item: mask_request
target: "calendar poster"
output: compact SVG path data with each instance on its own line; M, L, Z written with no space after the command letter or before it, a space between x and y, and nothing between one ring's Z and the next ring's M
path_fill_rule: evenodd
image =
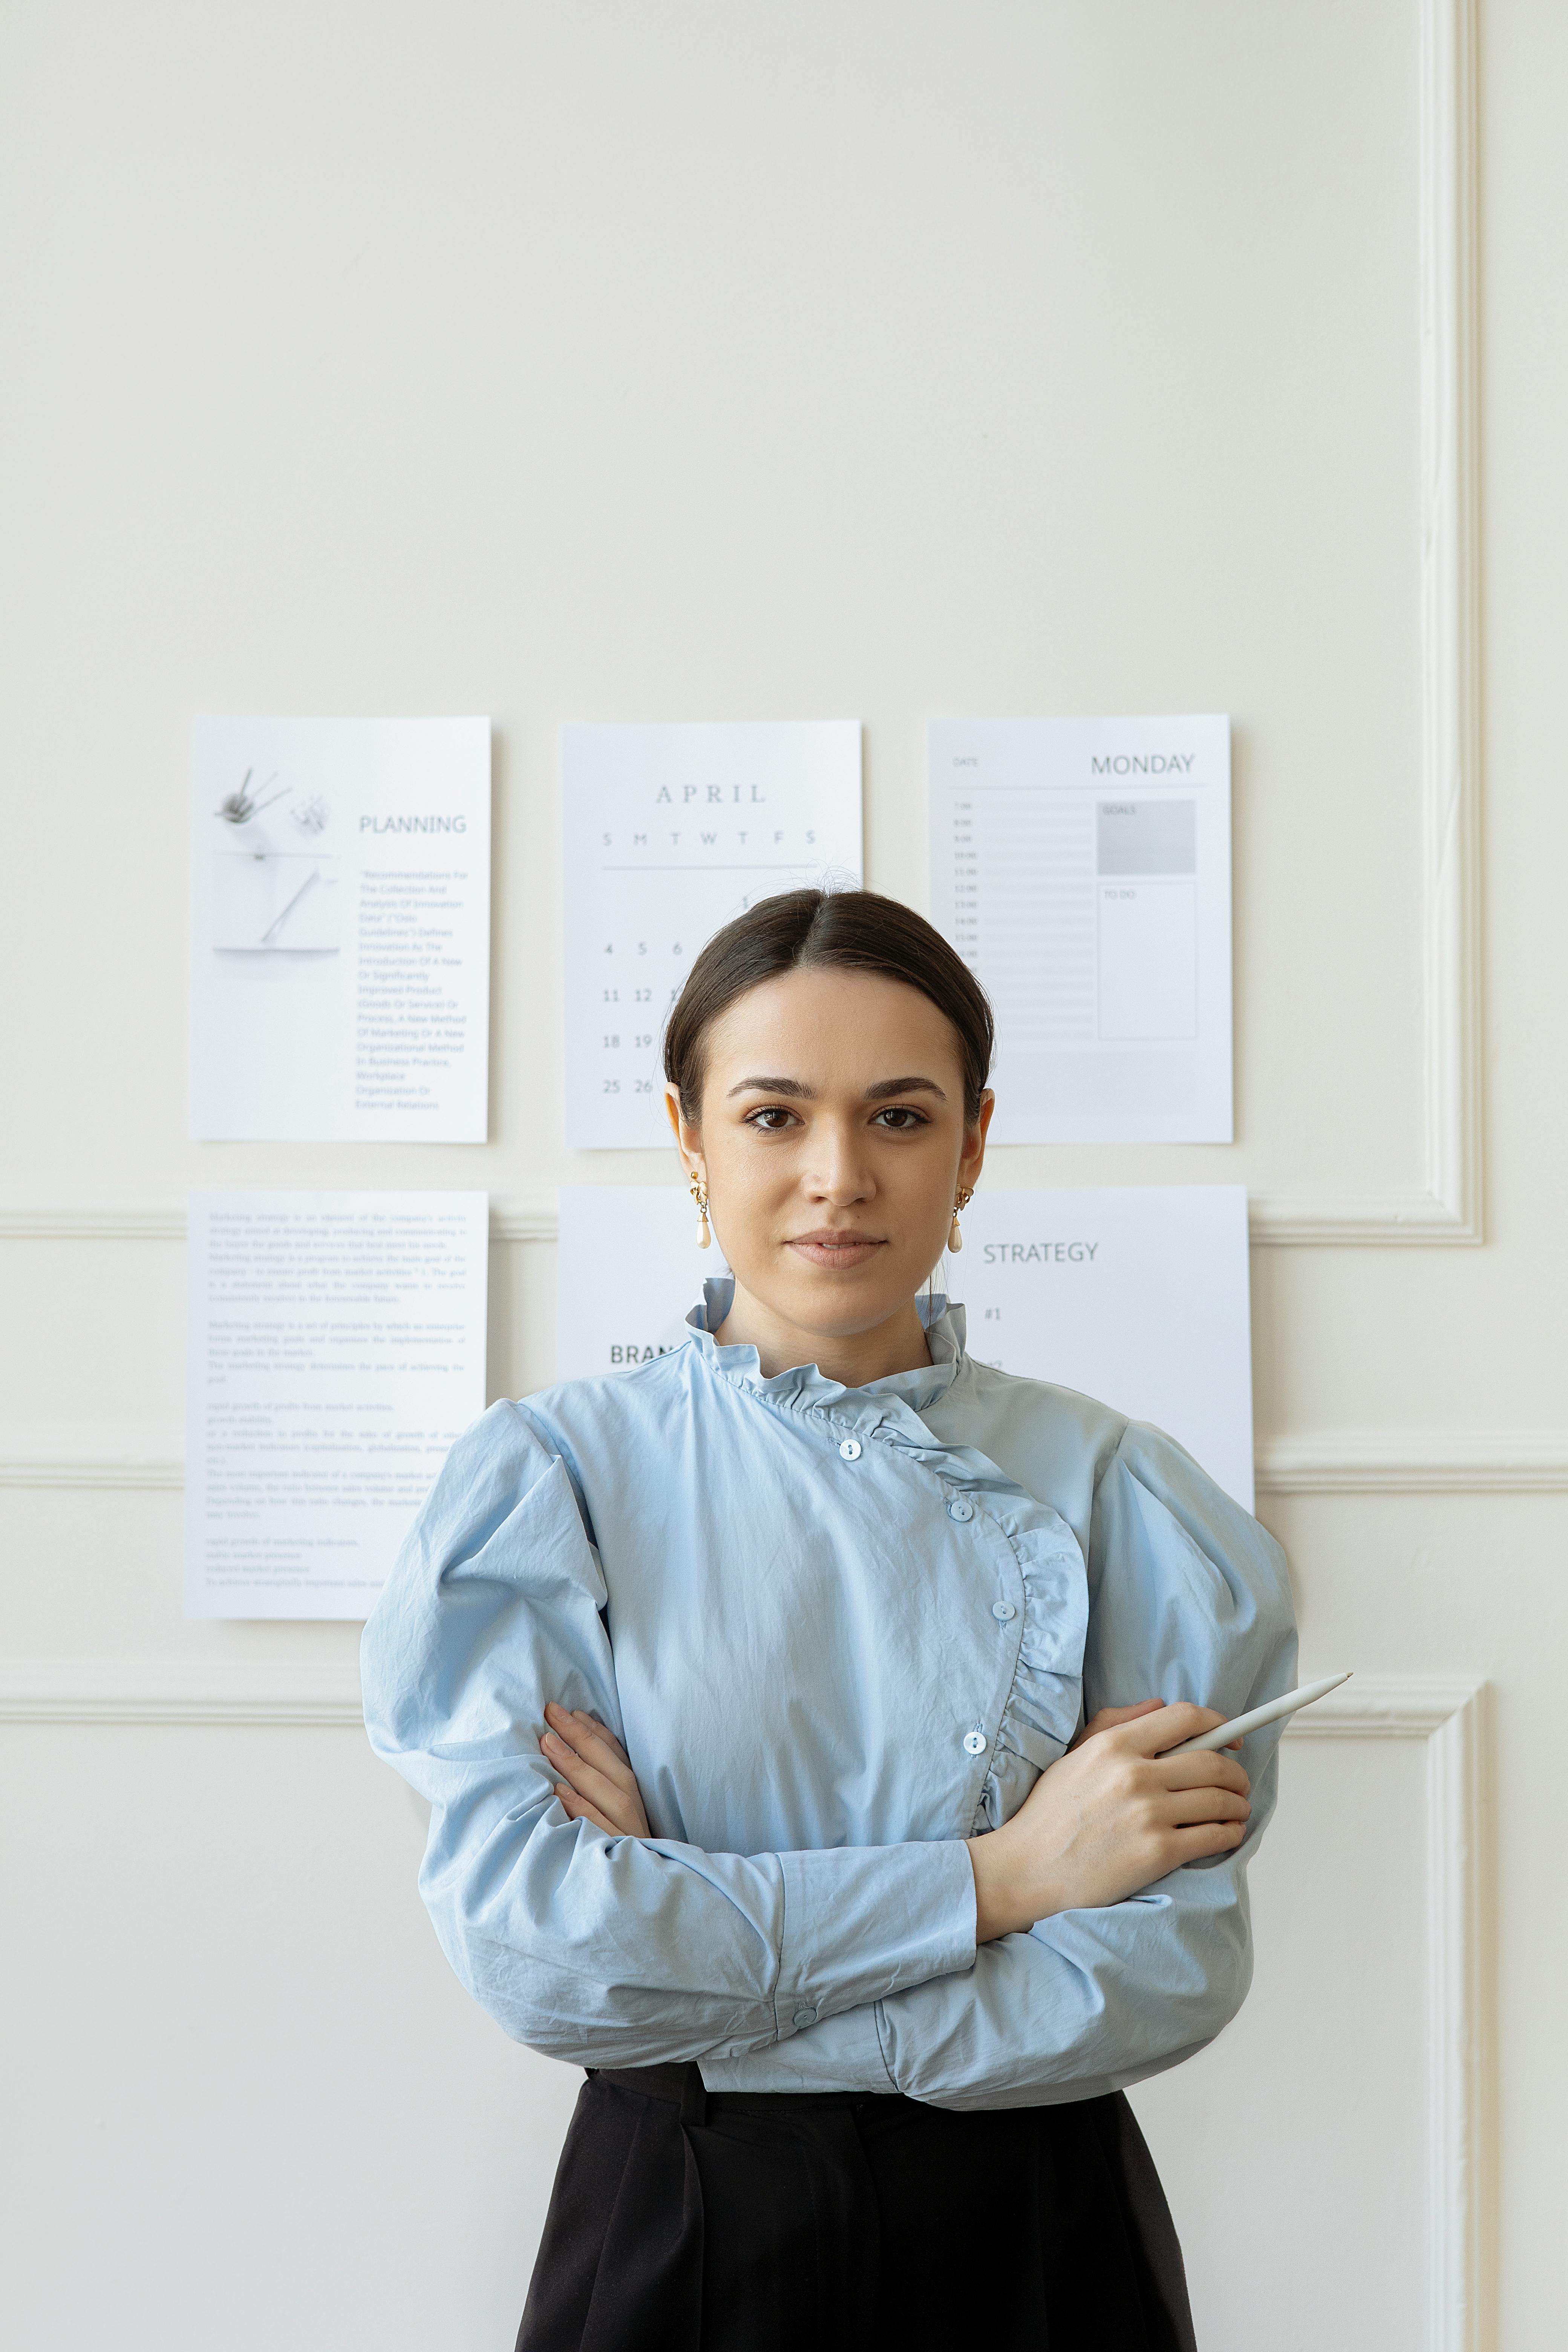
M647 1148L668 1144L661 1061L663 1026L700 948L715 930L763 898L800 886L858 887L861 879L860 724L847 722L573 725L563 730L565 871L565 1052L567 1140L575 1148Z

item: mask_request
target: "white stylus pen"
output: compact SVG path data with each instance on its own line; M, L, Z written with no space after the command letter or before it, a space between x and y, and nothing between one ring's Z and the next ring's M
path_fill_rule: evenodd
M1204 1751L1216 1751L1258 1728L1314 1702L1350 1678L1350 1669L1297 1688L1206 1733L1193 1738L1164 1753L1170 1755Z

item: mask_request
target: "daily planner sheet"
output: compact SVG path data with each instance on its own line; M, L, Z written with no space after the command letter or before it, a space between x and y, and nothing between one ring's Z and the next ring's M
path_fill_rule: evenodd
M483 719L212 719L195 722L192 814L191 1129L198 1139L483 1141L487 1138L490 774L489 722Z
M861 875L860 730L858 722L568 725L563 735L563 833L565 857L565 1083L568 1144L581 1148L661 1146L670 1141L662 1097L661 1041L664 1023L699 949L713 931L762 898L802 885L858 886Z
M1167 718L935 720L929 730L931 918L975 971L992 997L998 1028L994 1142L1226 1141L1233 1139L1229 728L1224 716Z
M1146 1187L1070 1191L982 1187L963 1215L964 1250L938 1265L937 1283L966 1306L968 1350L978 1361L1087 1393L1175 1437L1234 1498L1250 1510L1253 1499L1250 1336L1247 1202L1243 1187ZM681 1344L687 1310L701 1295L703 1277L725 1273L719 1232L709 1251L695 1247L696 1215L687 1196L674 1186L566 1188L560 1198L558 1377L630 1370Z
M200 1617L363 1619L451 1444L485 1406L488 1202L484 1192L208 1192L192 1194L189 1208L189 1332L185 1507L187 1614Z

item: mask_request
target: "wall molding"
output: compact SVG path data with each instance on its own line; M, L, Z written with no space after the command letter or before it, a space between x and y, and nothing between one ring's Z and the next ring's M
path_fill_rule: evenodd
M1476 0L1418 0L1418 336L1420 387L1420 566L1423 1044L1423 1188L1416 1193L1258 1194L1251 1202L1253 1241L1271 1245L1476 1244L1484 1238L1481 1056L1478 261Z
M26 1724L363 1726L357 1666L302 1662L274 1664L237 1658L132 1659L109 1657L0 1660L0 1722Z
M1427 2343L1431 2352L1479 2352L1487 2339L1483 2248L1486 2191L1479 2148L1485 2031L1481 2009L1480 1843L1482 1826L1482 1736L1486 1685L1476 1679L1424 1677L1354 1680L1291 1721L1289 1740L1332 1738L1415 1738L1426 1742L1427 2168Z
M1568 1492L1568 1431L1487 1429L1452 1432L1331 1432L1260 1439L1254 1459L1259 1496L1389 1494L1524 1494ZM184 1485L183 1433L177 1429L121 1433L100 1430L79 1433L0 1425L0 1487L55 1490L180 1491Z
M1568 1431L1479 1430L1447 1432L1349 1432L1279 1436L1260 1440L1254 1458L1258 1494L1550 1493L1568 1491Z
M548 1243L552 1244L558 1240L558 1196L553 1190L519 1195L492 1197L490 1211L490 1235L493 1243Z
M77 1433L25 1426L0 1427L0 1487L124 1491L182 1490L184 1486L184 1433L177 1429L122 1433L96 1427Z
M187 1232L184 1204L105 1204L60 1207L22 1203L0 1208L0 1241L80 1241L184 1242Z
M1418 1738L1426 1747L1428 2345L1431 2352L1480 2352L1483 2189L1479 2144L1484 2038L1480 2005L1479 1863L1484 1683L1459 1677L1367 1678L1356 1678L1289 1723L1287 1741L1331 1738ZM135 1659L100 1658L0 1660L0 1722L21 1725L361 1727L361 1698L354 1663L273 1664L234 1658Z

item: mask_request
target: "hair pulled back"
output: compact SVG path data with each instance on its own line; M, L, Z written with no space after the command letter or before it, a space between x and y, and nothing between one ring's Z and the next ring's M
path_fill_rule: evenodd
M906 983L925 996L951 1022L959 1040L963 1073L965 1116L972 1123L979 1115L994 1045L994 1020L988 999L976 978L945 939L920 914L894 899L866 890L826 891L803 888L767 898L717 932L699 952L668 1022L664 1038L664 1074L679 1096L684 1116L695 1125L700 1114L708 1034L715 1021L749 989L795 969L837 968L868 971Z

